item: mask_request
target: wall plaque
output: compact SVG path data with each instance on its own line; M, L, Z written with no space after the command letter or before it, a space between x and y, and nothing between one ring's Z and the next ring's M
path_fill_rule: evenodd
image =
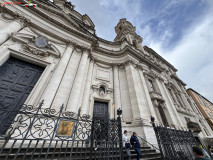
M61 120L59 124L58 130L57 133L56 137L57 136L62 136L60 137L64 136L63 137L65 136L72 137L73 131L74 131L75 121L69 120Z

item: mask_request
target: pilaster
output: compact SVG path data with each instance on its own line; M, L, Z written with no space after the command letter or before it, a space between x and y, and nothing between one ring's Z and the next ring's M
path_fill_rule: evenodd
M164 98L166 106L170 116L172 123L176 126L180 126L178 125L185 126L182 123L182 121L180 119L176 109L172 102L172 101L171 97L170 97L168 92L165 86L165 84L157 79L156 80L157 84L159 88L163 98Z
M143 91L144 93L143 94L147 102L147 104L146 104L148 107L150 111L151 115L157 118L155 110L151 100L147 84L144 76L143 73L142 69L139 69L139 72L142 85Z
M134 68L130 62L124 67L126 68L126 72L128 87L130 97L130 101L133 113L133 116L134 120L140 120L141 118L139 106L141 106L141 105L140 101L141 102L140 98L141 98L139 95L137 86L137 82L134 70Z
M114 86L113 85L114 89L114 100L115 106L115 110L116 112L118 108L121 108L121 103L120 88L119 82L119 78L118 74L119 75L118 67L116 64L113 68L113 74L114 84L113 82Z
M86 83L84 92L83 99L81 107L82 107L81 113L84 114L90 114L88 113L89 111L89 102L90 94L89 94L90 92L92 79L93 75L94 62L95 61L91 60L89 66L89 71L88 71Z
M41 100L44 100L44 106L48 108L50 107L52 103L57 91L63 76L70 58L73 51L73 48L69 47L71 46L68 46L65 51L61 59L58 63L56 68L52 76L52 77L49 82L41 98Z
M87 81L87 77L89 69L90 61L90 54L87 59L86 65L83 77L82 85L80 86L82 86L81 89L80 95L79 98L79 105L81 108L82 110L82 100L84 99L83 95L84 96L85 87L87 82L85 81Z
M121 97L121 102L123 114L122 112L122 118L123 122L132 122L133 120L133 113L131 105L130 97L129 92L127 79L126 72L125 68L122 66L123 67L119 67L119 77L120 81L119 81Z
M81 56L81 52L80 54L76 49L73 52L73 53L66 68L66 70L57 92L52 105L51 108L57 108L63 104L64 104L65 107L67 104L68 99L73 85L74 80L77 70L80 60Z
M69 111L77 112L77 111L80 106L80 101L79 103L82 87L84 76L86 69L87 62L88 58L88 54L89 54L87 50L84 50L82 54L82 55L78 69L74 82L71 92L68 102L66 110Z

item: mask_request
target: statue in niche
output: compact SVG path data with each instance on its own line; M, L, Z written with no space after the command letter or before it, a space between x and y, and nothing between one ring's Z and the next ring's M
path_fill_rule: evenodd
M105 88L102 86L100 86L99 90L99 94L102 98L105 94Z

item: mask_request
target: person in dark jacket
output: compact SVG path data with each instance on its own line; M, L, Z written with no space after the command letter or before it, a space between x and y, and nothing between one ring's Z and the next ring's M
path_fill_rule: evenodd
M137 136L136 132L133 132L133 136L132 134L130 141L131 144L134 148L137 154L137 160L140 160L141 153L140 149L140 145L139 140Z
M210 160L210 158L209 157L205 157L205 156L201 148L197 147L193 147L192 149L194 153L195 159L196 160Z

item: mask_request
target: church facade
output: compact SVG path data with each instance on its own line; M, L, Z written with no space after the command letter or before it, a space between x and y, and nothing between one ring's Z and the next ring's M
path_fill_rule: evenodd
M71 3L64 0L55 0L51 2L47 0L34 1L37 7L24 7L21 5L12 5L6 4L0 7L1 12L0 23L0 103L3 107L12 110L18 110L23 103L36 107L44 99L44 108L49 108L59 110L60 106L64 104L64 111L68 111L77 113L79 108L81 108L81 114L88 114L92 116L109 114L110 118L115 118L117 109L122 109L122 123L123 129L130 131L135 131L149 142L153 144L157 144L154 131L150 121L151 116L155 117L156 123L171 127L182 128L187 128L187 121L197 122L201 128L200 137L212 135L212 131L192 99L187 93L185 88L186 84L176 75L177 69L164 59L160 55L150 48L142 45L143 38L136 34L136 28L129 22L125 19L121 19L115 28L116 35L114 42L108 41L98 37L95 32L95 26L90 18L86 15L79 14Z

